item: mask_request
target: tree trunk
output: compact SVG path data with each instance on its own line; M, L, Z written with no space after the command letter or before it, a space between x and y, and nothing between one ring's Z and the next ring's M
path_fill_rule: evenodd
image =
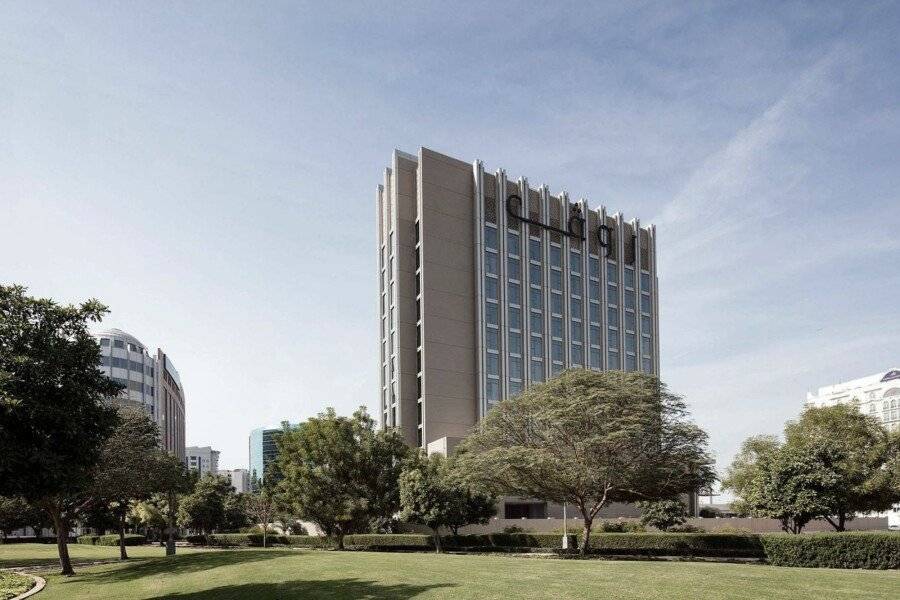
M168 528L166 546L166 556L171 556L176 554L175 539L175 508L174 510L175 502L174 493L169 493L168 502Z
M119 518L119 525L118 529L119 539L120 556L120 560L127 560L128 558L125 543L125 515L126 514L122 513Z
M587 555L590 543L590 536L592 525L592 518L585 517L584 520L582 545L580 549L580 553L583 557Z
M841 511L838 516L838 526L837 531L841 532L845 532L846 518L846 511Z
M267 524L264 524L263 533L263 548L267 548Z
M337 534L338 550L344 550L344 535L342 531L338 531Z
M67 546L69 529L67 522L54 506L54 510L50 512L53 520L56 531L58 552L61 570L61 575L67 576L71 576L75 574L71 562Z
M433 534L435 546L436 553L442 553L441 539L438 526L433 528Z

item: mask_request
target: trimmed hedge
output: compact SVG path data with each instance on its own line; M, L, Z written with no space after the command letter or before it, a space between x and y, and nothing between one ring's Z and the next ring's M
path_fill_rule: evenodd
M595 554L614 555L668 556L683 556L764 558L764 549L759 537L755 535L687 533L598 533L590 537L590 551Z
M103 546L119 546L119 534L110 534L108 535L86 535L78 536L77 543L81 544ZM125 534L124 539L125 546L134 546L146 544L146 537L138 534Z
M259 533L223 533L221 534L198 534L186 536L186 541L193 545L223 547L263 547L263 535ZM330 538L318 536L294 535L283 535L273 534L267 536L266 545L278 545L298 547L330 548L337 544Z
M557 549L562 547L562 534L548 533L494 533L490 534L473 534L454 536L446 536L442 538L443 545L448 548L542 548ZM575 548L577 544L577 535L569 534L569 548Z
M784 534L768 534L760 537L769 564L781 566L862 569L900 569L900 534L888 532L844 532L842 533L820 533L796 535Z
M434 549L433 537L426 534L357 534L344 536L344 544L346 548L373 550L421 550Z

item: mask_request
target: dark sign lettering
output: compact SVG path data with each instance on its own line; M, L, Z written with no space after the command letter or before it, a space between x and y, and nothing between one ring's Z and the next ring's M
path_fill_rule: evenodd
M885 382L900 379L900 370L892 370L887 372L881 380L881 382Z

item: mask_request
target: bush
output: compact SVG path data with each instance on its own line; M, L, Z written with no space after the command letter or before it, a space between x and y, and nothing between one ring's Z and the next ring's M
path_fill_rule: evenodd
M665 533L634 533L630 534L602 533L590 537L590 549L591 553L613 555L620 554L650 556L686 556L763 558L764 554L762 545L758 536L749 535L689 533L685 534Z
M201 546L226 547L263 547L263 535L259 533L218 533L204 535L200 534L190 535L185 538L189 544ZM330 548L336 546L336 542L331 538L319 536L269 534L266 539L267 546L273 546L280 545L285 546L319 548Z
M501 532L505 534L522 533L526 533L525 529L519 526L515 525L511 525L503 528Z
M594 531L612 533L628 533L645 532L646 528L640 523L633 521L618 520L616 521L603 521L599 523Z
M108 535L86 535L78 536L76 540L78 544L94 545L101 546L119 546L119 534L110 534ZM125 534L124 541L126 546L134 546L146 544L146 537L138 534Z
M345 547L356 549L383 550L417 550L434 549L433 536L425 534L362 534L358 535L347 535L344 539Z
M770 564L782 566L840 568L885 569L900 569L900 535L888 532L843 532L794 535L784 534L769 534L761 536L761 542L768 560Z
M701 527L693 526L695 525L684 523L686 524L682 524L669 527L666 531L672 533L704 533L707 531Z
M446 536L442 538L443 546L450 548L547 548L556 549L562 546L562 534L544 533L494 533L492 534L474 534L454 536ZM575 548L577 535L571 534L569 538L569 548Z

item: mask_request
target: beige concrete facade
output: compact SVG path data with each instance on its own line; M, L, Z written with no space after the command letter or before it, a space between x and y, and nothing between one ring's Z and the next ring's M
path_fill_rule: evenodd
M464 437L486 411L502 399L513 396L533 382L542 381L569 367L639 370L659 374L655 230L601 208L590 210L585 200L571 201L565 192L552 195L546 185L532 188L524 177L511 181L503 170L487 173L481 161L465 162L421 147L416 156L396 151L376 195L379 263L380 345L380 420L383 427L397 427L410 445L447 451L453 440Z

